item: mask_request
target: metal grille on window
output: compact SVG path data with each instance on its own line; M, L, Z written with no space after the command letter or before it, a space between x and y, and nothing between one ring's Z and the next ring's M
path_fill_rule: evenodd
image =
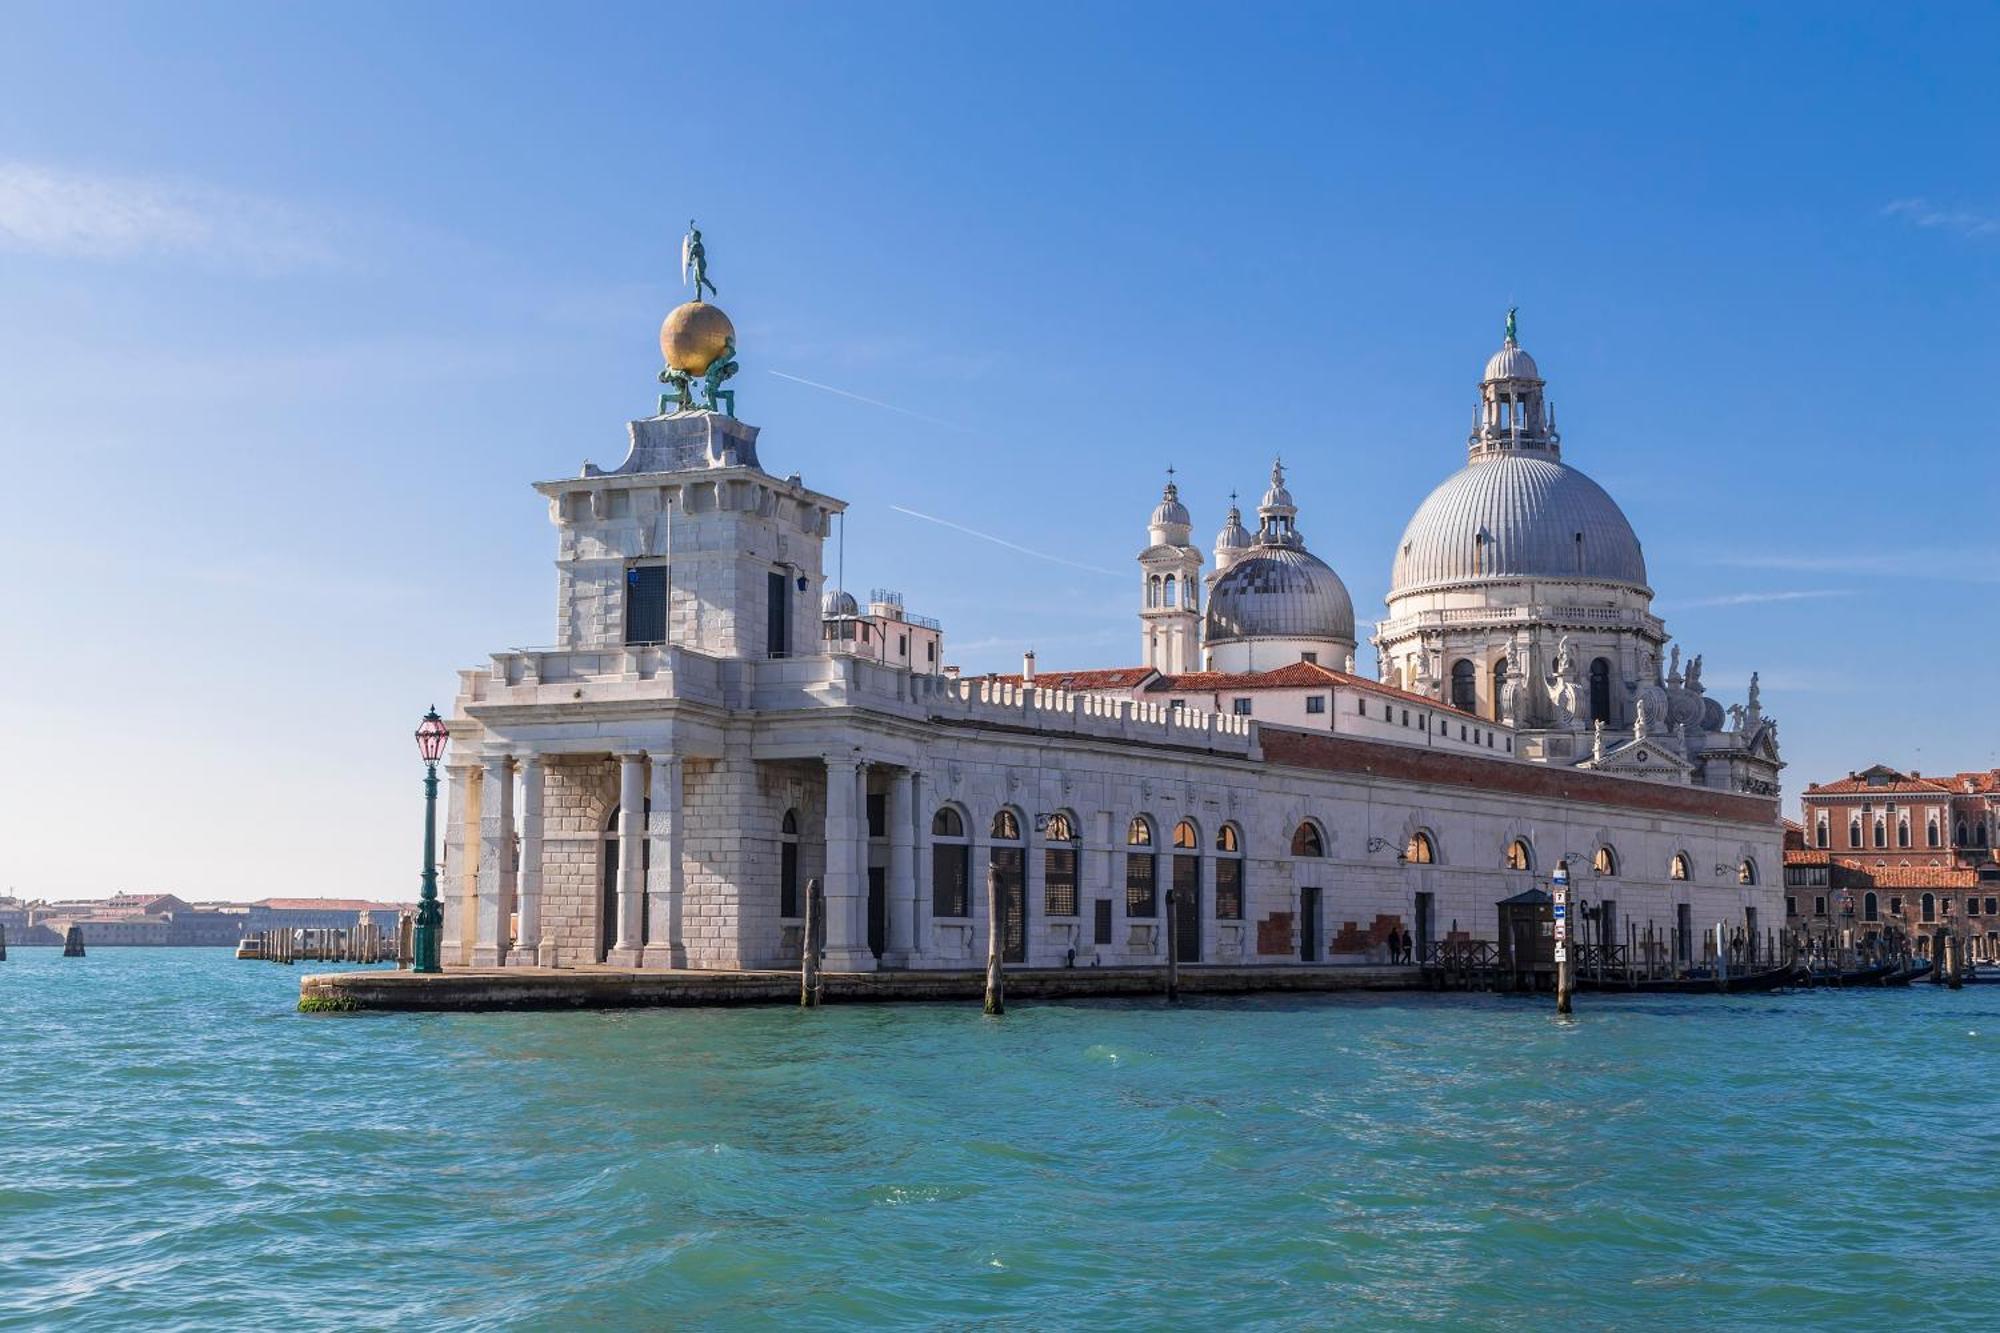
M1218 858L1215 863L1215 909L1217 918L1224 920L1241 920L1243 916L1242 877L1242 861L1231 858Z
M627 600L626 605L625 640L626 644L643 644L662 643L666 638L666 567L661 564L629 567L626 574Z

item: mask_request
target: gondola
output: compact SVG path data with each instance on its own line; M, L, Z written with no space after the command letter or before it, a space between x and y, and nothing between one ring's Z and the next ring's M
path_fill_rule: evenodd
M1614 977L1579 976L1575 982L1577 990L1601 993L1666 994L1728 994L1770 992L1795 984L1798 969L1790 963L1779 967L1718 977L1714 974L1682 977L1622 980Z
M1900 970L1883 979L1881 984L1885 986L1907 986L1929 974L1932 965L1928 959L1913 959Z
M1839 970L1806 969L1801 984L1813 988L1829 987L1842 988L1861 986L1878 986L1898 984L1895 979L1906 967L1901 961L1892 961Z

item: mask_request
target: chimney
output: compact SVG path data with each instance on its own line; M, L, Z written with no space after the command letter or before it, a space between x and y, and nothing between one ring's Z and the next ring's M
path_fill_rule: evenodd
M1036 654L1031 646L1025 652L1023 658L1022 676L1024 683L1033 683L1036 673Z

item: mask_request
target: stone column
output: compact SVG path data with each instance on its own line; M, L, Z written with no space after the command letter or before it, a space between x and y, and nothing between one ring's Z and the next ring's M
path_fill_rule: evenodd
M866 846L862 821L864 813L856 809L856 795L863 767L851 757L829 757L826 761L826 867L823 890L827 917L824 969L832 972L874 971L875 961L867 948L862 914L865 910L865 880L857 883L857 869Z
M541 924L544 769L540 756L531 752L519 758L522 786L520 831L521 851L518 878L520 929L509 961L516 966L548 965L553 963L553 944L543 941Z
M617 881L617 930L607 961L615 966L632 967L639 966L644 888L643 882L645 774L646 757L640 752L619 753L620 769L620 802L618 822L619 858Z
M932 954L934 947L932 916L934 904L934 871L933 838L931 821L933 800L930 782L920 773L911 773L911 791L915 840L911 954L908 965L915 966Z
M908 966L914 938L916 885L915 878L913 797L914 774L904 768L890 774L886 814L889 854L886 878L886 933L884 962L899 967Z
M476 867L479 817L474 765L467 763L447 764L448 803L437 889L442 908L443 921L440 937L440 960L462 966L468 959L475 925L465 892L468 862Z
M483 755L482 809L475 934L471 965L478 967L503 966L509 949L509 919L514 905L516 878L513 862L514 811L512 757L504 753Z
M647 835L650 844L646 886L647 940L642 953L643 967L683 968L689 965L685 943L682 860L684 816L683 811L683 758L678 754L654 755L651 776L651 805Z

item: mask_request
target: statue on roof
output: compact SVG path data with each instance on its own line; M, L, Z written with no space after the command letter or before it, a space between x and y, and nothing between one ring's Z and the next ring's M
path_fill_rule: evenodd
M1505 343L1512 345L1518 345L1517 330L1517 315L1518 307L1509 307L1506 318L1505 329Z
M718 295L717 289L707 275L707 264L702 235L694 219L690 219L689 230L683 239L682 252L682 279L685 284L692 278L695 300L702 300L702 289L706 287L710 295Z

